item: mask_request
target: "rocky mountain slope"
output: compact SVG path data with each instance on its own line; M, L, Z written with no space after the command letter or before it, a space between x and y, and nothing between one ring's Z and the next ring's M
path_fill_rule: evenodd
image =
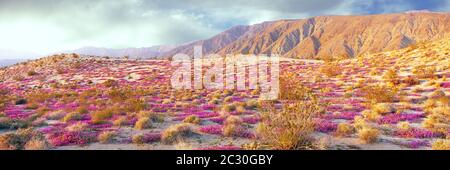
M339 56L354 57L361 54L379 52L400 49L417 42L442 38L450 32L450 13L418 12L359 16L320 16L307 19L291 20L282 20L269 22L248 26L239 26L232 28L209 39L197 41L189 44L178 47L171 51L163 54L164 56L169 57L177 53L184 53L192 55L194 46L199 45L203 45L203 53L236 54L280 54L287 57L298 58L321 58L331 56Z

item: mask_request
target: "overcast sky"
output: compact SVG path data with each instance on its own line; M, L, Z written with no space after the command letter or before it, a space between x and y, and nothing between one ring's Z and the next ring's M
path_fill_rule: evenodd
M29 52L41 54L78 48L88 46L116 48L137 47L145 47L163 44L178 44L208 38L233 26L252 24L272 20L282 19L305 18L320 15L340 15L390 13L424 9L435 11L448 12L450 8L450 0L314 0L165 0L31 0L0 0L0 53L6 49L12 51Z

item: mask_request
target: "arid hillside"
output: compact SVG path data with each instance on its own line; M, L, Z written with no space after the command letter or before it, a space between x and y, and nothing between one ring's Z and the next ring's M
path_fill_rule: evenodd
M334 57L353 57L363 54L394 50L403 48L411 44L418 42L442 38L450 32L450 13L419 12L411 12L407 13L358 16L320 16L306 19L273 21L249 26L238 26L230 29L209 39L198 41L179 47L162 55L169 57L177 53L184 53L192 55L193 47L197 45L203 45L203 52L207 54L209 53L230 54L280 54L286 57L297 58L320 58L333 56Z

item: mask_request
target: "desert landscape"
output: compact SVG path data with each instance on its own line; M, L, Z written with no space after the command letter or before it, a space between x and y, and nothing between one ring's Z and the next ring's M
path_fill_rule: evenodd
M156 52L140 49L117 50L110 53L105 49L87 49L52 55L0 68L0 150L298 150L450 150L450 14L434 12L407 12L405 13L352 16L320 16L307 19L271 21L247 26L236 26L211 38L172 47L158 47ZM283 58L280 63L279 92L277 100L260 100L261 89L233 90L177 90L171 87L171 77L178 67L171 64L173 56L178 53L193 55L194 46L202 45L204 54L280 54ZM151 59L140 56L151 52ZM118 57L125 53L136 55Z

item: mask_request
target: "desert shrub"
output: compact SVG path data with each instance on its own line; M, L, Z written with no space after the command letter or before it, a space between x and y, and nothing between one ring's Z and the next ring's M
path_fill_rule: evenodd
M386 71L382 78L387 82L393 83L394 84L398 84L400 83L399 78L399 77L396 71L392 69L390 69Z
M237 136L243 132L244 130L242 126L234 124L228 124L223 127L223 135L228 137Z
M145 143L144 136L143 134L136 134L138 135L133 135L132 137L132 141L135 145L136 144L140 145Z
M79 122L76 123L71 125L70 125L66 127L67 131L72 132L81 132L86 130L86 128L87 130L89 125L85 123Z
M241 118L237 116L230 116L226 118L224 122L223 133L224 136L230 136L228 137L234 136L238 136L241 132L245 131L242 129L244 129L242 123L243 125L243 122Z
M0 117L0 129L7 129L11 127L12 120L10 118L6 117Z
M286 103L281 110L278 110L273 107L268 107L262 111L262 119L257 129L257 135L261 142L274 149L280 149L284 150L289 149L307 149L312 147L313 139L312 141L311 135L314 131L315 125L313 118L320 113L321 109L318 100L311 100L307 101L298 101L291 103Z
M154 112L146 111L141 111L139 112L138 112L137 116L138 118L142 118L146 117L150 119L153 122L161 122L159 123L166 121L164 120L164 116L163 114L159 114Z
M319 71L328 77L333 77L338 75L341 74L342 70L341 66L338 63L334 62L326 62L324 65L319 68Z
M378 103L373 105L372 104L371 111L372 111L380 115L385 115L385 114L394 112L395 110L390 104L386 103Z
M114 139L117 135L117 133L112 131L105 131L101 133L98 136L98 141L103 144L106 144L111 143L115 140Z
M438 106L430 111L430 114L423 120L422 125L425 128L435 131L444 133L448 133L448 132L450 129L450 107L446 106Z
M113 108L109 108L107 109L106 109L94 112L92 115L91 119L92 123L96 124L100 124L105 123L105 121L113 116L116 112Z
M33 71L35 70L31 70L27 72L28 77L29 76L32 76L37 75L37 72Z
M31 110L35 110L35 109L39 108L39 105L36 103L30 103L26 105L25 109Z
M371 110L364 110L361 114L364 118L370 121L374 121L378 120L381 116L379 113Z
M181 141L185 138L186 138L192 135L193 134L195 134L192 128L191 124L185 123L181 123L183 124L179 124L173 125L169 127L162 133L161 138L162 142L166 144L171 144L176 142Z
M236 110L236 106L233 104L224 104L222 107L222 111L227 113L232 112Z
M339 137L344 137L349 135L353 133L354 133L355 129L354 128L351 124L345 123L341 123L339 124L338 125L336 131L336 135Z
M413 76L407 76L406 78L402 80L402 83L404 83L411 86L413 85L417 85L420 84L420 81L416 78Z
M30 140L25 144L24 149L27 150L47 150L51 148L51 147L48 141L41 139L32 139Z
M67 113L69 114L65 115L62 121L67 122L75 120L80 120L82 119L82 115L76 112L71 112L73 113Z
M308 100L312 95L313 94L311 89L305 86L300 83L301 82L298 78L294 73L286 73L280 76L280 83L279 90L280 88L279 99L282 100Z
M228 103L232 101L233 97L232 96L228 96L224 98L224 102L227 102Z
M237 105L235 110L236 112L242 114L240 113L245 113L246 111L245 106L241 105Z
M118 82L115 80L110 79L106 80L103 84L105 87L117 87L118 86Z
M26 144L31 141L35 141L38 140L43 142L47 142L43 134L37 131L35 131L30 128L26 129L20 129L13 133L2 135L0 137L0 150L21 150L25 149ZM32 145L31 143L28 145ZM30 148L31 150L31 146L29 146Z
M123 116L121 117L120 117L117 119L113 121L113 125L115 126L119 126L120 127L128 124L127 118Z
M372 103L388 103L393 101L396 94L397 94L398 90L396 87L392 87L385 85L370 85L362 88L361 91L363 96L366 100L367 102Z
M254 109L258 108L259 104L257 100L253 99L249 100L246 102L246 108L249 109Z
M367 127L358 131L358 135L361 142L366 143L372 143L376 142L380 133L377 129L371 128L367 128Z
M402 121L397 123L397 128L401 131L407 131L411 129L411 124L410 126L409 122L405 121Z
M226 89L225 89L222 94L224 96L229 96L233 95L233 91Z
M0 129L11 129L26 128L30 126L31 126L31 119L13 119L6 117L0 117Z
M87 107L85 106L80 106L74 111L77 113L81 114L85 114L89 113L89 111Z
M129 99L124 102L125 106L124 110L128 112L138 112L147 109L148 107L147 103L142 99L135 99L131 98L133 99Z
M47 119L52 120L57 120L62 119L65 115L64 111L60 110L52 112L51 112L47 114Z
M151 118L145 117L141 117L143 118L139 118L137 122L135 124L135 129L141 130L144 129L150 128L152 127L152 123L150 119Z
M355 115L354 120L353 127L354 125L355 129L360 130L366 127L368 127L368 126L365 119L361 116L356 116Z
M432 66L428 66L422 65L421 66L417 66L412 70L413 74L414 74L419 78L425 79L428 78L433 78L435 77L436 67Z
M432 149L435 150L450 150L450 140L446 139L439 139L435 141L432 145Z
M185 123L199 124L201 121L201 120L198 116L194 115L192 115L187 117L182 121Z

